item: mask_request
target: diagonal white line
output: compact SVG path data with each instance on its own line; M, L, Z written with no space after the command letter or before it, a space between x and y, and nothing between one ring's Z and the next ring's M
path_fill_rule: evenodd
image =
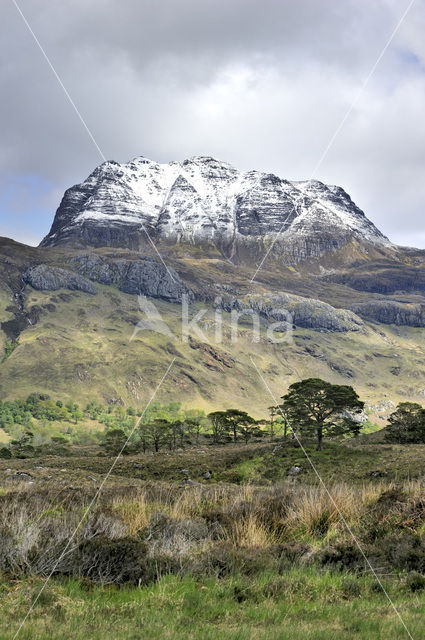
M174 357L143 410L141 415L134 426L126 441L119 452L97 490L93 498L85 510L83 515L69 539L65 547L51 570L37 595L33 601L27 613L22 621L12 640L16 640L21 630L34 608L60 562L66 554L71 544L85 519L99 496L105 484L112 472L135 431L139 425L148 409L168 375L177 357Z
M158 256L161 262L162 263L171 279L176 283L176 279L175 278L171 272L168 266L165 262L156 245L153 241L146 228L142 222L141 221L141 226L148 239L154 250Z
M416 0L411 0L392 32L389 38L372 67L369 72L352 103L345 114L331 138L329 142L318 161L311 175L311 179L316 173L343 127L363 94L370 80L374 74L378 66L406 17Z
M367 86L398 31L413 5L415 0L410 1L392 32L389 38L371 68L361 87L347 111L331 137L327 145L312 172L309 179L312 179L323 162L329 151L364 92ZM295 209L295 203L291 210L275 236L270 246L263 257L253 276L250 281L252 283L255 279L257 275L274 246L278 238L282 232L288 218Z
M17 10L38 47L59 84L62 89L80 121L103 160L106 161L106 158L85 121L80 112L63 83L61 79L49 58L37 37L19 6L16 0L11 0Z
M107 160L102 150L96 140L94 136L69 93L46 52L19 6L16 0L11 0L22 19L35 42L63 91L76 114L97 150L102 159L106 162ZM159 252L148 231L141 221L141 227L159 258L173 282L176 282L175 278Z
M369 568L389 602L393 610L399 619L407 634L410 640L414 639L402 617L384 586L377 573L365 553L362 547L336 502L319 473L314 463L308 454L298 436L294 430L292 430L293 435L323 488L326 494L336 510L343 523L359 550ZM251 362L270 396L283 417L283 415L278 402L255 362L250 355Z

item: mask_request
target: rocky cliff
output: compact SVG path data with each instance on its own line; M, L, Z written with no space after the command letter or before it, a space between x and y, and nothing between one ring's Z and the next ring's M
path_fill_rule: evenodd
M343 188L324 184L315 180L292 182L272 174L255 171L241 172L226 163L210 157L195 157L185 161L160 164L144 158L137 158L126 164L105 161L85 181L67 190L57 211L51 230L41 243L45 247L69 245L101 247L108 246L137 249L146 244L151 236L157 242L198 244L213 243L231 259L257 248L262 252L277 238L276 248L286 262L296 262L312 256L319 256L342 246L352 240L388 247L390 242L353 202Z

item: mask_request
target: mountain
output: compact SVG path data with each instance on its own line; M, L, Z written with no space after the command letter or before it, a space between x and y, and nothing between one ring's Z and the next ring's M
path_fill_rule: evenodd
M368 219L342 188L315 181L291 182L263 172L240 172L227 164L206 156L162 165L140 157L125 165L106 161L82 183L67 190L58 209L50 232L39 247L28 247L8 239L0 239L0 349L5 355L0 364L0 398L20 397L35 390L84 402L93 399L143 407L172 359L176 362L161 391L161 401L180 399L187 405L210 409L238 406L262 416L271 402L250 357L257 363L277 398L299 377L321 377L336 383L353 384L367 402L372 419L383 419L399 400L422 401L425 395L425 251L394 246ZM199 319L186 338L182 332L182 301L188 301L187 317ZM282 344L270 338L269 326L286 321ZM252 332L258 318L259 336Z
M286 262L297 262L307 257L317 256L355 240L384 247L392 245L353 202L342 188L315 181L291 182L271 174L255 171L241 172L226 163L210 157L195 157L185 161L160 164L142 157L125 164L106 162L96 168L84 182L67 190L57 211L51 230L40 246L111 246L138 250L146 245L148 235L158 242L198 244L212 243L221 249L229 259L244 255L244 249L261 251L277 238L277 248Z

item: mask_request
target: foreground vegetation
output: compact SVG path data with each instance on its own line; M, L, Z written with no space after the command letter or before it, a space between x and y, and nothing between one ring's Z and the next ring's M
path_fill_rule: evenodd
M425 574L425 499L421 481L399 485L376 483L356 487L340 484L330 487L331 499L324 489L288 482L269 487L193 484L169 484L157 482L124 483L104 489L94 507L86 514L86 509L96 494L96 487L82 491L77 487L59 488L52 482L47 486L21 486L6 489L0 497L0 514L3 524L0 534L0 569L14 576L54 573L87 578L100 583L148 583L167 573L221 577L240 572L252 575L265 570L279 570L306 565L349 570L359 574L369 568L340 515L366 551L373 565L391 573L414 571ZM65 556L60 555L80 521L79 527Z
M7 482L7 473L0 500L0 567L1 571L0 638L11 638L43 584L42 579L53 571L53 577L42 594L21 633L21 638L190 638L197 639L294 638L322 639L329 638L404 638L405 631L341 519L340 510L416 640L424 636L425 590L425 501L421 480L399 484L376 482L356 486L339 483L329 487L337 508L324 490L289 480L263 488L249 485L168 483L116 477L104 488L91 512L85 510L96 493L96 487L60 485L55 480ZM80 521L81 525L66 553L61 555Z
M136 588L95 587L75 580L52 581L42 595L32 615L18 636L24 640L61 640L65 638L99 640L165 639L176 640L314 640L378 639L399 640L409 637L371 576L355 578L345 573L332 573L305 569L288 571L285 576L268 572L257 575L254 581L245 576L237 575L221 579L165 576L157 583ZM0 639L10 639L43 583L38 579L27 579L18 583L6 580L0 581ZM422 591L413 593L404 582L384 579L385 586L415 640L424 636L425 597Z
M424 483L425 453L425 412L419 404L402 403L391 415L380 445L358 435L364 425L363 404L352 387L331 384L316 378L292 384L281 405L270 407L270 417L259 421L239 409L209 412L183 410L178 403L151 406L146 415L131 407L89 404L83 409L73 402L54 401L42 394L31 394L27 399L0 403L0 422L9 439L0 450L0 638L12 637L32 604L34 609L19 634L25 638L223 638L304 638L401 638L409 635L385 593L392 599L413 637L424 637L425 587L425 504ZM90 421L98 426L91 438L82 445L79 432ZM60 434L49 434L49 426L61 424ZM125 456L115 458L125 444Z

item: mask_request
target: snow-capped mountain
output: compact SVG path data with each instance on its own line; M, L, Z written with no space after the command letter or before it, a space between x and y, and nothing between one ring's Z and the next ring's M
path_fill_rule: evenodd
M316 255L341 246L353 239L386 246L391 244L356 205L342 188L323 184L316 180L292 182L272 174L255 171L241 172L226 163L210 157L199 156L184 161L162 164L140 157L124 165L109 161L97 167L85 181L67 190L58 209L50 232L42 242L42 246L72 245L110 246L136 248L146 242L147 233L156 240L180 243L199 243L210 242L225 248L230 258L237 252L241 246L268 245L278 235L276 246L282 247L295 259Z

